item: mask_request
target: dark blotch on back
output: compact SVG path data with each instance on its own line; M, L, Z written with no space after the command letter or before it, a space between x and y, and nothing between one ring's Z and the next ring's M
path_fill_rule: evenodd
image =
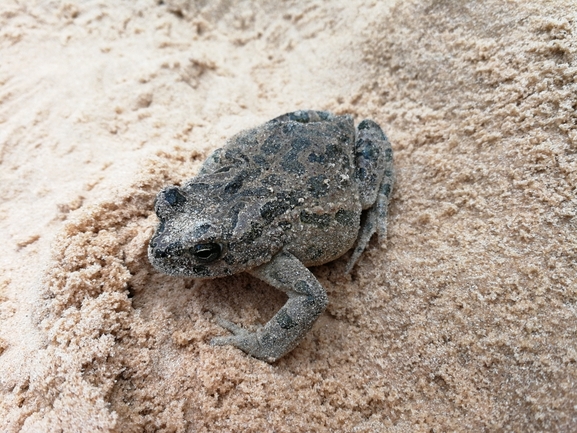
M229 232L232 233L236 227L238 223L238 217L241 210L245 207L245 203L243 202L238 202L231 208L229 213L230 227Z
M296 137L298 138L294 138L291 142L291 148L297 153L311 146L311 143L309 139L305 137Z
M286 154L281 163L281 167L287 172L294 173L300 175L304 174L305 170L304 166L296 159L296 155L292 155L291 152Z
M266 138L263 143L261 147L261 151L265 154L270 155L278 153L280 149L281 145L285 140L284 131L277 129L273 129L270 134Z
M325 153L326 157L326 161L329 163L333 162L337 162L340 155L342 155L343 151L341 147L333 144L328 144L326 147L326 151Z
M244 178L244 173L240 173L239 175L235 176L235 178L226 185L224 189L224 192L228 194L233 194L239 191L243 184Z
M272 200L267 202L261 207L260 212L261 216L267 223L271 223L275 218L281 215L294 206L298 205L298 200L293 192L281 192L276 195L276 200Z
M243 188L245 181L250 181L259 177L262 171L259 167L253 169L247 170L243 170L234 176L234 178L227 183L223 191L228 194L234 194L238 192Z
M320 164L337 163L340 155L342 157L343 151L341 147L334 144L327 144L325 148L325 153L321 154L315 153L310 153L308 156L308 161L318 163Z
M331 214L321 214L321 215L308 212L304 210L300 214L300 219L302 223L315 225L321 228L328 227L333 219Z
M254 155L253 158L254 163L258 165L259 167L264 168L264 169L269 168L270 164L268 162L266 158L265 158L261 155Z
M345 226L350 227L358 224L357 221L357 215L355 212L342 209L336 212L335 218L337 222Z
M307 180L308 189L315 198L318 198L327 194L329 190L329 185L324 181L328 178L322 174L317 176L312 177Z
M310 162L321 163L321 164L325 162L325 155L323 154L320 155L316 153L310 153L308 157L308 161Z
M296 137L291 142L291 149L286 153L281 162L281 167L286 171L300 175L304 174L305 170L303 164L298 161L298 157L301 152L311 146L311 143L309 139L305 137Z
M260 224L253 222L251 222L251 230L246 232L241 238L238 243L250 243L254 241L259 238L262 234L263 230L263 228ZM234 244L230 244L230 248L232 249L234 248Z
M261 217L268 223L272 222L275 218L281 215L287 211L291 207L288 203L276 200L274 200L265 203L261 208L260 213Z

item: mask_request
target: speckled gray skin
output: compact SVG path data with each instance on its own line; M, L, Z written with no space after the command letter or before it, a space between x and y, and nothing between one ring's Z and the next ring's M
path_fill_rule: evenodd
M323 111L298 111L280 116L258 127L241 132L229 139L224 147L215 151L204 163L198 175L180 187L171 186L164 189L156 196L155 211L161 221L149 244L149 259L155 268L170 275L200 278L212 278L247 272L286 293L289 299L275 316L256 332L251 333L226 320L218 321L234 335L212 339L214 345L233 345L259 359L272 362L291 351L304 337L328 303L326 292L307 267L329 262L341 256L356 244L345 271L350 271L376 231L383 242L386 237L387 212L393 184L393 158L391 145L379 126L371 120L363 120L355 130L351 115L338 116Z

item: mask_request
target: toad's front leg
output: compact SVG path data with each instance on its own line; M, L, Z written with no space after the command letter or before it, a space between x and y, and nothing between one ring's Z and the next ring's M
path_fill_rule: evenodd
M214 345L232 345L257 358L269 362L273 362L293 349L304 337L311 328L318 317L327 306L328 300L326 292L314 276L298 259L288 252L280 252L271 261L250 271L252 275L287 293L289 299L286 303L265 326L253 333L247 331L230 322L221 320L220 324L232 332L233 336L214 338L210 343Z

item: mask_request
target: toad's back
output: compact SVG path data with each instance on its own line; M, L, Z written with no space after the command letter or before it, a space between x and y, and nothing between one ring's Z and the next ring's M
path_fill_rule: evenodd
M199 175L183 187L183 191L193 192L199 190L199 185L211 185L211 191L199 191L203 196L204 215L210 212L212 221L236 222L237 227L228 229L231 251L247 251L247 257L229 257L229 261L250 261L261 256L263 251L275 253L265 246L259 247L259 241L267 242L269 246L282 246L296 256L307 266L321 264L335 259L351 248L357 236L361 209L356 184L353 180L355 131L351 116L337 116L322 112L300 112L301 116L290 114L273 119L260 127L241 132L233 137L205 162ZM250 228L251 236L242 230L234 229ZM210 205L206 199L207 194L212 198Z

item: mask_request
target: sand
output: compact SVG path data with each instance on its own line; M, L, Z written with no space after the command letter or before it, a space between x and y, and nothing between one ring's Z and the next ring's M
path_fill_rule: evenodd
M273 2L101 1L23 2L8 0L0 5L0 240L4 246L0 261L0 432L294 432L571 431L577 427L577 13L571 2L462 1L374 2L353 1ZM330 304L302 345L271 366L230 347L210 347L210 338L227 333L214 322L218 314L249 328L267 321L284 302L283 294L246 275L202 282L157 274L147 261L146 247L157 219L151 210L155 193L164 185L182 182L196 173L203 159L233 133L299 108L324 109L379 121L394 145L397 178L386 249L374 239L350 276L343 275L346 257L312 270L329 293Z

